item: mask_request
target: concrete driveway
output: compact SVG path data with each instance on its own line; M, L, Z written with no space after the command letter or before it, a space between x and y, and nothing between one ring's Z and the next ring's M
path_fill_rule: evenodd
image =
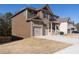
M79 44L79 38L67 38L61 35L49 35L45 36L37 36L35 37L42 38L50 40L54 40L57 41L64 42L72 44Z
M79 44L74 44L76 45L73 45L69 47L59 51L54 54L79 54Z

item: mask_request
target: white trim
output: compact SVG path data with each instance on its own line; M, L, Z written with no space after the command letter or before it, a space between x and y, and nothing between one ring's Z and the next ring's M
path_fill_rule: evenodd
M31 38L33 36L32 33L32 20L31 23Z
M55 35L57 30L56 28L56 24L55 26Z
M51 35L52 33L52 21L51 23Z
M49 34L49 22L47 26L48 28L48 36Z
M28 11L26 9L25 14L26 20L28 17Z

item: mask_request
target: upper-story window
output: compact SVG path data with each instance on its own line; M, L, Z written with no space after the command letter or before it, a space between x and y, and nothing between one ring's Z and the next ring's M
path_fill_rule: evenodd
M43 10L44 15L45 16L43 17L48 19L48 10Z
M51 22L53 17L50 15L49 16L49 19Z
M47 18L48 20L48 14L44 14L44 18Z
M74 28L72 28L70 29L74 31Z
M50 15L48 10L44 10L43 12L44 14L44 18L50 19L51 21L52 17L51 15Z
M30 18L36 15L37 14L33 11L28 11L28 18Z

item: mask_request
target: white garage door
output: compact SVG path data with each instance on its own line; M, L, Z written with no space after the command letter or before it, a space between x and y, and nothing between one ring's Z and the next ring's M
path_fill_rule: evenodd
M48 35L48 29L45 29L45 35Z
M33 27L33 36L41 36L42 34L42 27Z

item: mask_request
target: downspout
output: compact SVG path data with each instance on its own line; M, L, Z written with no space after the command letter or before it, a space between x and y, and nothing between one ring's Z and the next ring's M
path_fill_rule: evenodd
M55 35L57 30L56 28L56 24L55 26Z

